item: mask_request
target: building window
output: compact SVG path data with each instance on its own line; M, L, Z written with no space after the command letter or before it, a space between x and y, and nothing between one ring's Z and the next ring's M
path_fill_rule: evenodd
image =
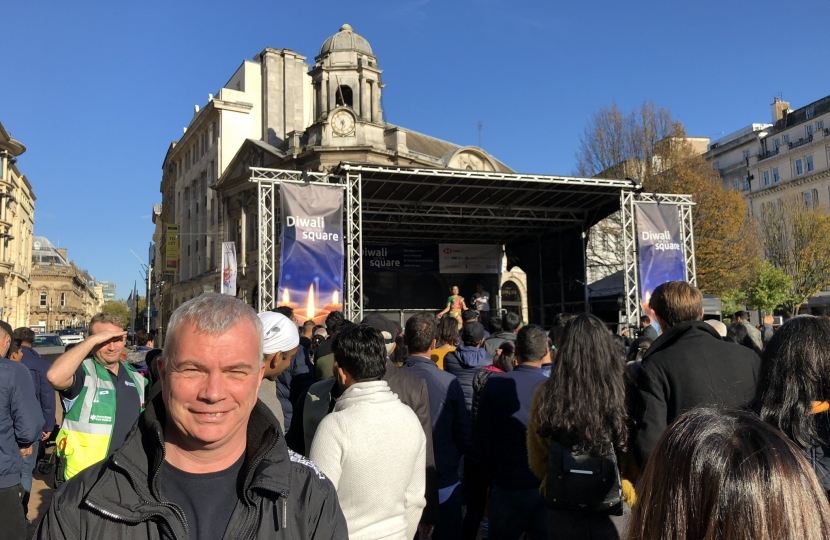
M766 170L763 172L764 184L766 186L770 185L770 171L768 170Z
M813 156L812 155L808 155L805 159L806 159L806 164L807 172L810 172L814 170Z
M824 128L824 121L822 120L820 120L816 122L816 126L818 130L823 130Z
M340 85L336 93L336 106L341 106L345 105L351 107L353 106L353 92L350 86L344 85Z
M795 170L796 176L803 174L803 162L800 158L795 161Z
M790 142L790 138L789 134L785 134L784 136L783 134L783 141L784 143L788 143Z
M775 138L774 143L776 151L778 149L779 149L781 142L780 138Z
M805 208L809 209L813 207L813 196L812 192L809 191L801 193L803 197Z
M47 293L43 292L41 293L40 294L40 304L39 302L40 307L47 307Z
M815 111L814 107L808 107L806 111L806 117L807 119L811 119L814 117Z
M719 160L715 160L714 164L714 168L716 169L720 169L720 167Z
M741 189L740 182L739 180L734 180L733 182L733 186L735 190L739 190Z
M60 298L60 303L61 307L65 307L66 305L66 293L64 292L62 292Z
M750 153L750 151L748 150L744 150L743 153L743 159L745 160L749 159Z
M213 133L213 137L214 143L218 141L218 131L217 124L215 121L212 123Z
M745 177L743 180L743 190L750 190L750 181L748 177Z
M780 168L776 167L774 168L773 169L773 179L774 183L778 183L780 179L779 170L779 169Z
M805 128L806 130L806 136L808 139L812 137L813 133L813 125L811 124L807 124Z

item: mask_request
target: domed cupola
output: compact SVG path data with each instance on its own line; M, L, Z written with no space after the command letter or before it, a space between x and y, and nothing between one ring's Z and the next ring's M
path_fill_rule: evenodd
M363 37L355 32L349 24L343 24L337 33L325 40L310 72L314 94L314 122L331 123L331 141L341 146L358 142L363 126L370 124L380 127L384 125L381 104L381 71L378 67L377 59L368 41ZM379 140L383 140L382 131ZM327 142L330 137L323 137Z
M375 56L368 41L358 34L353 31L352 27L348 24L344 24L338 33L328 38L322 45L318 58L322 57L336 51L353 51L368 55Z

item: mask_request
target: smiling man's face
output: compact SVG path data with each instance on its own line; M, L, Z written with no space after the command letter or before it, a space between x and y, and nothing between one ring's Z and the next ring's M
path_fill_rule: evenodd
M178 331L175 357L161 371L163 395L168 421L165 438L174 438L181 447L192 450L214 450L245 439L248 419L255 404L264 369L259 356L259 337L254 326L250 322L242 320L224 334L212 335L197 332L193 323L183 323Z

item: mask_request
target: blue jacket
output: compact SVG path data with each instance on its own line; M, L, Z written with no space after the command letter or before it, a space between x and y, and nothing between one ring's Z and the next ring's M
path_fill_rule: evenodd
M41 410L45 422L42 431L46 431L50 432L55 428L56 422L56 395L55 391L46 378L46 374L51 365L48 361L31 348L23 345L21 349L23 355L21 363L28 368L34 384L35 391Z
M490 355L485 349L461 344L455 350L446 354L444 361L444 370L456 376L464 394L465 404L468 414L471 410L473 397L473 379L476 373L480 368L488 365L492 365L493 361L493 355Z
M519 364L512 372L492 374L486 382L480 395L476 420L474 444L477 456L494 472L494 485L504 489L533 489L540 487L540 481L531 471L528 464L527 437L527 426L532 400L538 385L547 380L539 367Z
M459 481L458 472L461 456L471 451L471 438L469 418L464 402L464 396L460 385L456 377L440 369L429 357L410 356L404 361L403 368L423 378L426 382L430 405L430 412L433 434L433 445L436 467L436 481L439 489L451 486Z
M293 405L315 381L315 372L307 350L299 345L297 352L291 360L290 366L278 376L276 383L277 387L277 395L283 410L285 428L290 427L293 414Z
M28 447L38 440L41 434L44 421L29 371L25 366L4 358L0 358L0 489L11 487L21 483L22 456L19 449Z

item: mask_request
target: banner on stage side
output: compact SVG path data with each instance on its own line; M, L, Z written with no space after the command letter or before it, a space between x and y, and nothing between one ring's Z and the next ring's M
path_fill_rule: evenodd
M636 208L637 224L637 235L639 256L640 297L644 312L654 320L648 304L652 293L657 286L668 281L687 281L687 271L685 253L682 240L678 205L668 204L637 204Z
M343 192L342 188L311 184L281 184L281 241L280 272L277 297L277 306L287 305L293 308L296 316L302 321L309 320L322 323L330 312L343 310L343 282L344 260L343 221Z
M165 234L165 260L164 273L178 273L179 255L179 226L176 224L167 224Z
M236 288L237 266L235 242L222 242L222 273L221 294L236 296Z
M439 244L439 261L440 273L491 273L495 274L499 271L501 252L500 245L454 244Z
M383 272L406 273L439 272L438 253L438 244L364 244L363 249L363 272Z

